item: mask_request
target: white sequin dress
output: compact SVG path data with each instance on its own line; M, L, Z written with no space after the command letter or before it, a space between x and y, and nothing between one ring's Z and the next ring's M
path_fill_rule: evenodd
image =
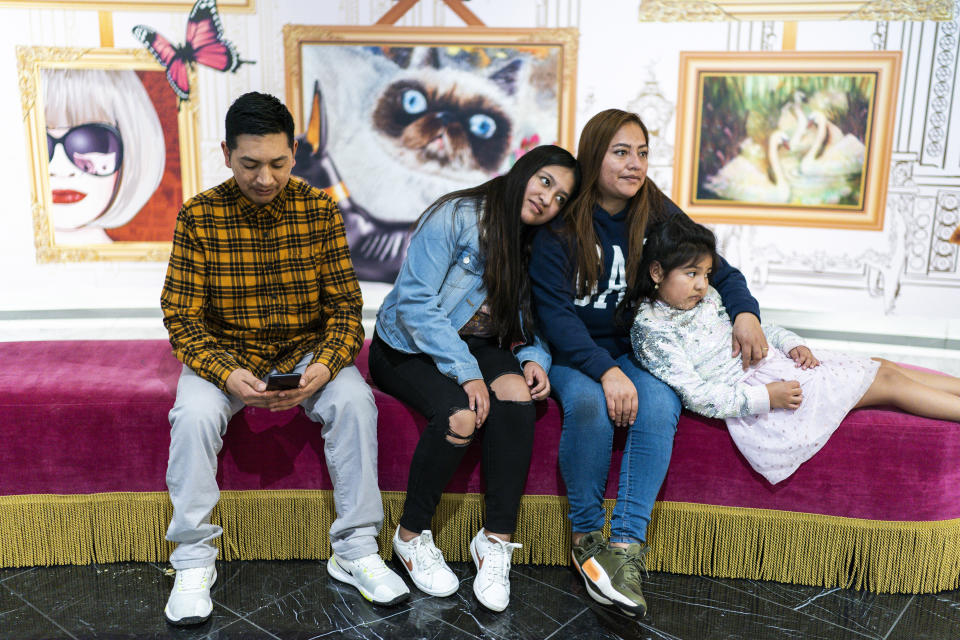
M868 358L841 353L819 351L814 354L821 362L818 367L802 370L787 356L790 350L804 343L798 335L780 327L764 324L763 329L772 350L764 360L744 373L739 357L732 357L732 324L717 292L711 287L702 301L691 310L675 309L661 302L642 304L632 327L631 338L635 354L644 367L674 389L687 409L709 417L724 418L734 442L753 468L773 484L788 477L821 448L874 381L879 363ZM803 400L798 410L770 409L766 383L783 380L799 380L803 393Z

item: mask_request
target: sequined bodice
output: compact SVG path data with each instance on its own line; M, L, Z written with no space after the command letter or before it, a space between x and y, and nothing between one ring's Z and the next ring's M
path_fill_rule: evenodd
M703 300L690 310L676 309L660 301L643 303L640 307L631 332L631 340L636 356L646 369L676 390L686 408L711 417L741 416L770 410L766 390L749 387L741 382L744 376L741 359L732 355L732 323L716 290L710 287ZM785 353L802 343L798 336L780 327L764 325L764 332L772 347Z

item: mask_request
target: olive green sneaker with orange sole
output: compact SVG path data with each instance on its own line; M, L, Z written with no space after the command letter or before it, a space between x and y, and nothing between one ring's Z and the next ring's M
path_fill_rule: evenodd
M613 605L612 601L605 597L595 590L590 581L584 574L582 565L595 555L605 549L608 544L601 531L594 531L583 535L578 543L573 545L571 554L574 566L584 579L587 592L591 598L601 604L608 605Z
M583 537L579 545L575 545L573 554L575 564L583 576L588 592L595 600L604 604L613 604L629 615L642 616L646 614L647 604L641 590L641 571L645 571L644 556L649 550L648 546L636 543L630 544L627 548L610 546L596 531Z

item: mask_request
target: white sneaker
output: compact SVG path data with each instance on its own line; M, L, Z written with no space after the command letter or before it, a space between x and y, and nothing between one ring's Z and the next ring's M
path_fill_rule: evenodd
M194 625L202 623L209 619L212 612L212 602L210 596L210 590L217 577L215 565L210 566L177 570L174 585L164 610L165 617L172 624L180 626Z
M497 538L487 536L482 528L470 543L471 555L478 570L473 586L474 593L481 604L491 610L499 612L504 610L508 604L510 595L509 574L513 550L522 548L521 544L503 541Z
M334 554L329 559L327 565L328 573L337 580L351 585L357 588L363 597L376 604L388 606L396 604L408 598L410 593L408 587L398 575L386 566L379 554L374 553L354 560L346 560Z
M441 552L434 544L431 531L425 530L417 537L406 543L399 538L399 527L395 532L392 543L394 551L403 564L412 580L418 589L428 594L441 597L451 595L456 592L459 586L459 580L445 562Z

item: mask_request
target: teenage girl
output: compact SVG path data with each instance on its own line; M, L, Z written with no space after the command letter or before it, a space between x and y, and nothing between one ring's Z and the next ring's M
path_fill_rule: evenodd
M512 552L521 545L510 542L532 454L536 401L549 395L550 356L534 335L527 268L531 230L555 217L575 194L580 177L572 154L557 146L539 146L521 157L507 173L474 188L447 194L431 206L420 219L394 286L379 311L370 351L370 372L379 388L409 404L428 419L411 461L404 509L392 545L416 586L430 595L451 596L460 584L434 544L430 524L443 491L474 438L480 436L483 450L486 520L469 546L478 571L473 587L476 597L487 608L501 612L509 601L509 572Z

